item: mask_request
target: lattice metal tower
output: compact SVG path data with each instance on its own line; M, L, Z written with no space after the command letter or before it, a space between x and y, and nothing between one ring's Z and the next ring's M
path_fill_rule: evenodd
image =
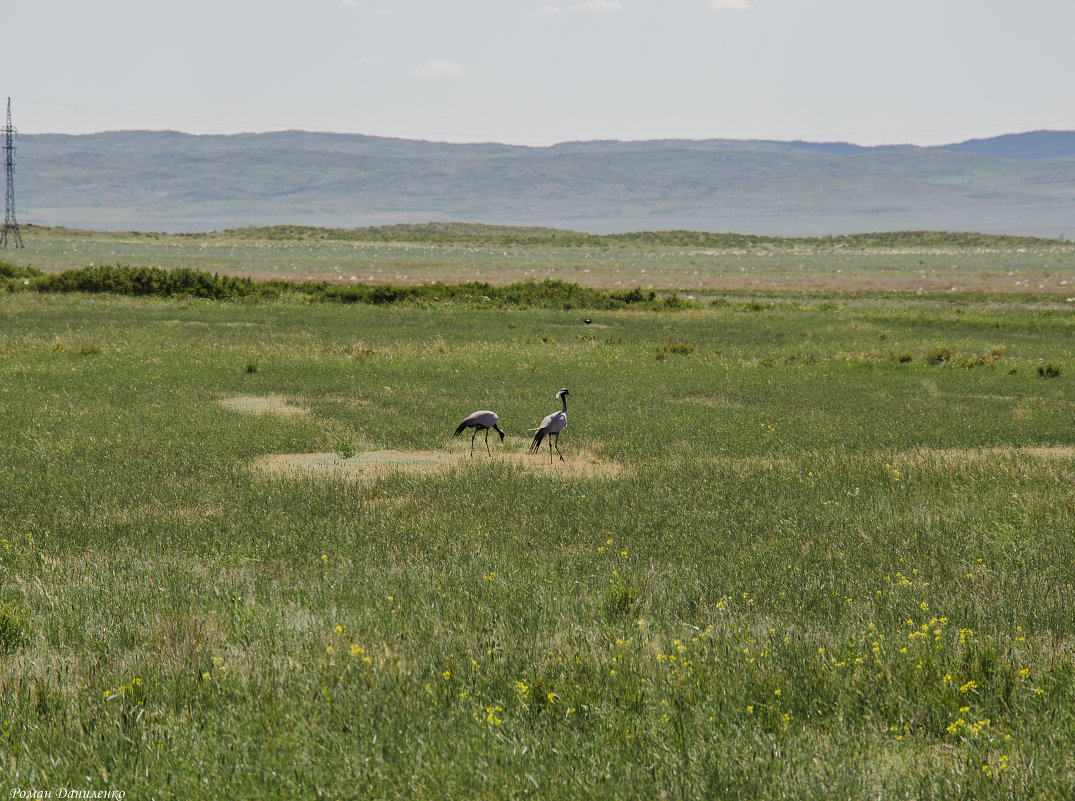
M6 192L5 215L2 233L0 233L0 247L7 247L10 235L13 246L17 248L24 247L16 218L15 207L14 178L14 158L15 146L14 141L17 132L12 123L11 110L11 101L9 96L7 104L7 120L6 125L2 130L4 137L3 149L5 154Z

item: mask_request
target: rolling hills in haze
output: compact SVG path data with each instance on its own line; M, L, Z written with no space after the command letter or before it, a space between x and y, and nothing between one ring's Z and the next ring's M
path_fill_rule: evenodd
M887 146L753 140L574 141L547 147L441 143L355 135L300 132L206 136L172 132L122 131L87 135L25 134L17 139L16 182L19 222L112 230L201 231L256 225L288 224L348 227L410 222L447 221L546 226L598 233L682 229L792 236L917 229L989 232L1051 237L1075 236L1075 132L1038 131L935 147Z

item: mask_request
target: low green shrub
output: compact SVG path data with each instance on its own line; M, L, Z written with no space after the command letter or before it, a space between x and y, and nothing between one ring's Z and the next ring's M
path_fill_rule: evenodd
M948 362L953 358L953 354L951 350L945 347L936 347L927 353L924 359L927 364L936 366L944 364Z
M323 282L294 283L280 280L259 282L243 277L221 275L185 268L166 270L161 268L116 265L87 267L49 275L35 270L20 288L43 293L83 292L141 296L192 297L216 300L253 300L278 298L290 293L298 293L311 302L341 303L346 304L431 306L439 303L498 308L591 309L621 309L634 307L652 310L673 310L697 308L696 301L673 294L663 297L637 288L620 292L609 292L559 280L527 281L498 286L483 282L471 282L451 285L440 283L404 286L355 284L342 286Z
M662 360L670 354L679 355L691 355L695 350L695 346L686 341L671 339L665 339L662 345L657 347L656 356L657 360Z
M217 300L234 300L255 295L261 291L250 278L226 276L185 268L167 270L160 268L116 265L112 266L94 266L52 274L41 274L29 280L28 289L44 293L85 292L140 296L181 297L193 297Z
M607 620L613 620L622 619L629 615L638 600L638 590L629 584L625 584L621 579L613 582L605 594L603 601L603 610Z
M29 642L29 625L28 614L25 609L13 605L9 603L2 603L0 607L0 653L10 654L26 646Z
M33 267L16 265L6 262L0 262L0 284L6 284L9 290L13 288L12 284L16 281L23 281L43 275L43 272Z

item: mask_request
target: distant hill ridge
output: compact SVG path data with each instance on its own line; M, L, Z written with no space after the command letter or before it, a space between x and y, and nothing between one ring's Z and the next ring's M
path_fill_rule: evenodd
M141 239L165 242L216 244L234 242L338 243L342 242L467 245L481 247L545 246L558 247L612 247L623 245L631 247L698 248L727 251L808 249L815 252L827 249L865 251L961 250L1000 251L1032 248L1039 252L1075 250L1075 243L1065 240L971 232L915 231L878 232L818 237L784 237L680 230L642 231L618 234L592 234L564 229L452 222L434 223L342 228L286 225L251 227L171 234L158 232L85 230L29 224L22 227L27 235L39 240L49 239L129 242Z
M511 245L528 244L582 246L626 244L638 245L724 249L750 249L759 248L792 249L801 247L843 249L975 248L988 249L1006 249L1032 247L1072 247L1071 243L1059 240L1022 236L932 231L875 232L859 234L817 237L784 237L678 230L650 231L598 235L560 229L457 223L428 223L337 229L317 227L291 226L253 227L220 231L222 237L286 241L363 241Z
M416 141L352 134L329 134L298 131L204 137L170 131L120 131L85 135L40 134L19 136L16 162L20 220L41 224L114 230L198 231L284 224L347 228L442 220L573 229L595 234L677 229L779 236L815 236L897 230L979 231L1055 238L1075 233L1075 132L1037 131L934 147L902 145L869 147L840 142L745 140L681 140L568 142L546 147Z
M1075 159L1075 131L1056 131L1044 130L977 139L937 146L919 146L907 144L864 146L841 141L819 142L804 141L715 139L607 140L574 141L539 147L490 143L453 143L383 137L367 135L289 131L219 135L200 135L171 131L128 130L76 135L62 134L20 135L20 143L46 147L56 154L93 151L137 155L129 150L136 147L142 153L164 153L182 150L210 152L225 150L292 148L327 149L354 155L397 155L496 153L563 153L617 150L704 149L826 153L833 155L850 155L869 152L952 151L1014 159Z

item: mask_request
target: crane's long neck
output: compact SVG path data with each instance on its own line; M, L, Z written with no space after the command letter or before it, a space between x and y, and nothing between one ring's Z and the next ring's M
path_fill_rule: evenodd
M562 411L566 414L567 409L566 394L560 396L563 406Z

